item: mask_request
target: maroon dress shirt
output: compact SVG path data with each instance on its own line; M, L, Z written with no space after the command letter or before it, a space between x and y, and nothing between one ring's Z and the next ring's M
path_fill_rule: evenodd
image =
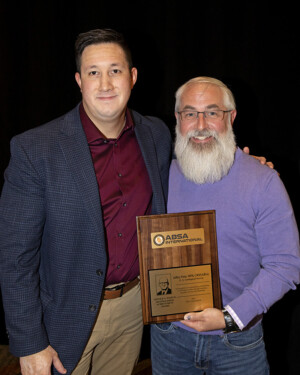
M136 216L151 214L152 190L150 180L145 165L134 131L134 124L129 110L126 111L126 122L123 130L117 139L108 139L100 132L87 115L81 102L80 109L80 116L87 139L91 154L98 184L106 236L109 263L106 275L105 285L134 280L139 274L139 269L136 224Z

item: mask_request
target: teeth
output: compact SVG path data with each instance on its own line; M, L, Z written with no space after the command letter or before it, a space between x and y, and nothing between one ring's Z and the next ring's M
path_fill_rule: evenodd
M208 136L197 136L193 138L195 138L201 140L203 140L209 138Z

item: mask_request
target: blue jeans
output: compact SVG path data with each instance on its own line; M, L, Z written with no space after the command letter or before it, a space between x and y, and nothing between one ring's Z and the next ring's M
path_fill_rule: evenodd
M234 333L221 336L215 335L204 335L193 333L169 323L163 323L151 326L151 349L152 367L153 375L217 375L269 375L269 370L263 337L263 332L261 324L241 333Z

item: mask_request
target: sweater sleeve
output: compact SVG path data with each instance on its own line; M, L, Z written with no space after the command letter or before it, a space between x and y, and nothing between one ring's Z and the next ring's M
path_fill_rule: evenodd
M256 236L260 254L260 269L257 275L251 284L244 288L243 292L236 298L229 303L230 306L245 326L257 316L265 312L277 301L283 297L290 289L294 289L299 282L300 270L299 241L299 235L292 207L287 193L283 184L277 174L271 173L268 177L261 185L257 187L256 198L254 205L256 213L256 220L254 229Z

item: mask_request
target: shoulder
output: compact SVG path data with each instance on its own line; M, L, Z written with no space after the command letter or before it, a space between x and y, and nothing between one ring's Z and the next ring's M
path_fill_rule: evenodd
M17 135L12 138L11 143L11 149L12 153L16 148L21 148L31 154L40 152L44 150L51 149L58 144L58 140L65 134L72 134L78 132L78 131L83 132L80 119L78 105L75 108L63 115L46 123L39 126L26 131Z
M172 150L172 140L170 132L166 124L160 119L156 117L150 116L143 116L135 111L131 111L135 126L135 131L138 141L143 143L144 146L148 145L154 146L153 150L155 150L158 156L159 162L167 158L167 164L169 169L169 164L171 160Z
M81 125L78 106L69 112L49 122L20 134L12 138L10 145L10 152L11 156L9 165L7 169L7 173L15 169L32 170L38 171L39 176L43 176L45 169L45 165L50 165L51 163L58 162L64 158L63 149L63 145L74 144L76 137L72 137L72 134L79 134L79 138L81 142L85 140L84 132Z
M72 127L76 126L76 124L80 123L80 119L78 105L75 108L61 116L46 123L36 127L28 130L13 137L13 140L17 140L23 143L41 140L46 140L54 136L68 128L70 131Z
M276 170L272 169L265 165L263 165L253 157L244 153L238 148L233 170L234 172L234 183L237 189L243 192L243 194L250 194L258 207L264 206L268 205L272 207L280 207L282 203L286 202L289 206L289 198L288 193L283 183Z
M163 134L171 140L171 135L169 129L166 124L162 120L157 117L151 116L144 116L133 110L131 110L135 125L138 127L147 127L155 136L156 134L161 136Z
M234 165L233 164L233 169L237 170L239 174L244 180L248 180L252 181L256 183L263 180L264 181L269 180L274 178L279 180L278 174L276 170L272 169L267 166L262 164L252 156L249 155L243 152L241 149L237 148Z

